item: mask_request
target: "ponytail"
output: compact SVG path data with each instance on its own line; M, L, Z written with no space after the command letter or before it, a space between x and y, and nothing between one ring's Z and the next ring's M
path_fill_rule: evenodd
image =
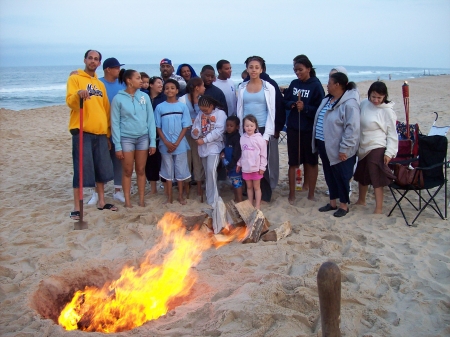
M120 84L124 84L127 85L126 80L127 79L131 79L131 78L136 71L137 70L130 69L126 70L122 68L119 73L119 75L118 80Z

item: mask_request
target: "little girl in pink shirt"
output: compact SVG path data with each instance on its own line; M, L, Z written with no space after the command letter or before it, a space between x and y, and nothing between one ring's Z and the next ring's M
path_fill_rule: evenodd
M243 127L245 132L240 139L240 144L242 152L241 157L237 163L236 173L242 170L243 179L246 181L248 198L253 204L253 196L255 199L255 208L259 209L260 207L262 194L260 186L260 181L266 169L267 163L267 144L260 133L258 131L258 124L255 116L251 115L246 115L243 119Z

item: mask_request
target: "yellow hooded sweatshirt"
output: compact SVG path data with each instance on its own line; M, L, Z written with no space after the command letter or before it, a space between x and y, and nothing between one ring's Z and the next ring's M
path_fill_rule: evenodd
M69 76L67 84L67 88L66 103L71 109L69 125L69 130L74 129L79 129L80 122L79 118L80 108L80 98L78 94L78 90L88 90L90 94L90 99L85 100L83 104L83 131L86 132L98 135L107 135L109 138L111 134L110 127L110 106L105 87L103 83L98 78L96 74L92 77L84 71L78 68L78 74Z

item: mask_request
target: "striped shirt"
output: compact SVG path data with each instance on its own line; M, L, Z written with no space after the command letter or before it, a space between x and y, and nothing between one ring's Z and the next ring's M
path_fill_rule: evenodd
M329 99L327 103L324 106L319 113L317 120L316 129L315 139L319 139L318 140L324 141L323 126L323 124L324 116L327 111L333 107L333 104L329 102L332 101Z

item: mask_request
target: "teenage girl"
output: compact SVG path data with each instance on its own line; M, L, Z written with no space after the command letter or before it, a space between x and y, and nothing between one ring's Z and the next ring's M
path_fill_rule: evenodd
M246 182L248 199L253 203L253 196L255 199L255 206L258 210L260 207L262 194L260 186L260 182L262 178L267 165L267 145L263 137L258 131L258 123L256 117L252 115L246 115L243 119L244 134L240 139L242 154L237 164L236 172L242 171L243 178Z
M207 203L214 207L218 199L217 178L217 168L220 158L220 153L224 147L223 140L223 135L227 118L226 113L222 110L219 102L210 96L204 95L198 99L198 106L201 112L197 116L193 125L191 134L193 139L195 139L198 146L198 153L202 162L206 179L206 193Z

